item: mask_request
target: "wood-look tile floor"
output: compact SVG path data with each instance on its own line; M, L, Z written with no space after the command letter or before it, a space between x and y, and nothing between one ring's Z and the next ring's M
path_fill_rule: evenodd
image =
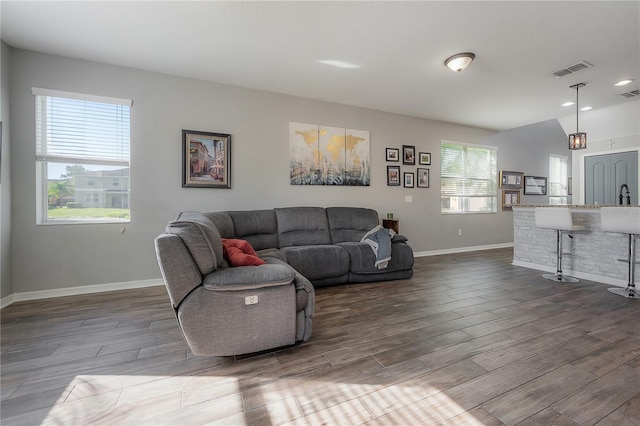
M197 425L202 424L245 425L315 424L344 425L636 425L640 424L640 304L608 293L605 285L583 280L575 284L558 284L542 279L541 272L513 266L511 249L417 258L414 277L409 280L350 285L317 289L313 337L306 343L265 353L233 358L193 357L182 339L163 287L113 292L17 303L1 310L1 424L110 425Z

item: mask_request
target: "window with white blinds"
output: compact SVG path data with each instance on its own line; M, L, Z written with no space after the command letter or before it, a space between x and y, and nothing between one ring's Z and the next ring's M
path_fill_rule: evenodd
M81 94L44 89L32 88L36 105L36 163L38 174L38 223L67 223L126 222L130 221L130 118L131 100Z
M549 189L548 193L549 195L549 204L558 205L566 205L568 200L568 167L567 162L568 158L566 156L550 155L549 160L549 183L548 181Z
M497 209L497 148L446 141L441 141L441 214L495 213Z

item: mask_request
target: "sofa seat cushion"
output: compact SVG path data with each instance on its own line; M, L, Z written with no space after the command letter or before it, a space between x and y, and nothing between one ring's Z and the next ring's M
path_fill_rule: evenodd
M301 246L289 247L282 249L286 254L287 263L308 279L311 281L340 276L347 274L349 270L349 256L345 248L335 245L312 245L308 246Z
M414 261L412 249L407 244L392 244L391 260L386 269L378 269L375 265L376 257L371 247L365 243L346 242L336 244L348 251L350 263L350 272L358 274L376 274L395 271L412 269Z

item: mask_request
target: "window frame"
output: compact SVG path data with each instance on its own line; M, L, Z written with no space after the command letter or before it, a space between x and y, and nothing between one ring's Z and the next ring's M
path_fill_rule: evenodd
M457 215L480 214L498 214L498 170L497 166L498 160L498 147L492 146L466 143L447 140L441 140L440 149L441 159L440 182L440 213L443 215ZM466 154L467 148L484 149L493 153L494 159L493 170L488 173L489 185L490 189L487 194L479 194L478 197L486 198L490 198L491 211L473 211L469 210L469 200L475 196L462 194L457 197L463 199L462 204L463 210L453 211L451 209L445 210L443 206L443 202L444 198L455 198L451 195L447 195L444 193L446 181L452 178L452 176L445 176L445 172L443 150L444 145L455 145L461 147ZM461 180L468 180L476 178L466 177L457 177ZM488 179L478 179L484 181ZM466 174L466 171L462 174Z
M569 169L568 164L569 158L566 156L555 154L549 154L549 164L548 171L549 175L548 182L548 189L547 193L548 197L548 203L552 205L568 205L569 193L568 180L569 176L568 169ZM558 159L564 166L564 178L560 176L561 181L559 183L552 179L552 159ZM560 195L552 195L552 185L559 184L562 191Z
M72 225L95 224L122 224L131 222L131 159L130 155L131 123L131 108L133 104L133 100L105 96L32 87L32 92L34 96L35 116L35 137L36 153L35 157L36 179L36 225ZM123 106L128 108L128 136L127 156L116 160L101 158L77 158L66 155L52 155L47 152L48 145L42 139L43 130L46 130L46 115L48 99L42 100L38 97L53 98L61 98L65 99ZM129 214L127 218L118 218L108 219L104 218L52 219L48 217L48 189L49 183L48 166L51 162L63 165L94 165L111 167L115 166L128 168L127 183L128 183L126 191ZM42 149L44 143L46 147Z

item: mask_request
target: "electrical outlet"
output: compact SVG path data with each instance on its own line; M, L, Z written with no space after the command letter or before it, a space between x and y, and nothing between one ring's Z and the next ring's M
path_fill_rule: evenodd
M462 236L462 229L458 229L458 236Z
M410 195L406 196L405 197L405 202L410 203L413 201L412 198L412 196L408 196Z
M252 296L249 296L245 297L245 305L253 305L258 303L258 296L256 295Z

